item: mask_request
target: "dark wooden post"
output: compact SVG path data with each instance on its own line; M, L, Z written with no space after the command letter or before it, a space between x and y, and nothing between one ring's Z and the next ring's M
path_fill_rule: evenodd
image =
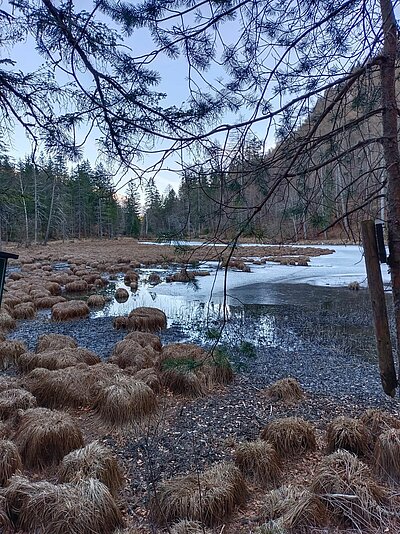
M382 279L377 246L374 220L362 221L361 228L365 260L373 317L381 381L384 392L393 398L398 384L394 363L387 312L386 303Z

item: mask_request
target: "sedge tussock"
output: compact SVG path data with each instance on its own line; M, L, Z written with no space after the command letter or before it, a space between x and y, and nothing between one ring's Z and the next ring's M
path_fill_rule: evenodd
M96 440L83 448L75 450L64 457L60 465L59 474L59 482L78 482L79 480L93 478L98 480L107 486L113 496L117 494L123 483L123 474L117 460L110 449L101 444Z
M106 298L102 295L97 295L93 294L95 295L90 295L87 301L88 306L92 308L102 308L105 306L106 302Z
M400 429L400 420L391 414L378 409L367 409L363 414L360 419L360 420L367 428L370 432L374 441L375 442L379 435L383 432L392 428Z
M232 513L235 507L243 503L247 495L247 486L239 469L231 463L221 463L213 466L202 473L183 476L162 482L158 487L155 495L150 504L150 513L153 519L159 524L167 524L183 519L199 521L208 526L212 526L223 523Z
M13 330L16 326L16 321L12 316L11 314L6 311L5 312L4 306L0 311L0 329L6 331Z
M212 534L210 530L204 527L202 523L198 521L181 520L173 524L170 529L170 534Z
M22 461L20 455L16 446L12 441L0 439L0 485L1 487L5 486L9 479L18 471L22 471Z
M90 312L90 309L86 303L86 302L79 300L75 300L71 301L61 302L52 306L51 313L53 321L64 321L79 318L83 318L88 316Z
M289 377L277 381L268 387L265 392L268 397L273 401L282 401L288 403L295 403L303 399L304 399L304 393L298 381L293 378Z
M135 330L143 332L149 332L153 333L165 329L167 326L167 321L165 313L161 310L157 308L147 307L138 307L128 314L128 330Z
M343 449L360 456L367 456L371 451L371 447L372 437L368 430L360 420L344 416L340 416L331 421L327 426L326 440L327 442L327 450L329 454L336 450Z
M77 348L78 344L71 336L60 334L50 333L52 334L46 334L39 336L36 348L36 352L42 352L51 349L51 350L67 348Z
M35 317L36 313L36 308L34 304L32 303L23 303L16 305L13 309L13 317L18 320L31 319Z
M10 389L19 388L21 384L20 383L19 379L13 376L1 375L0 376L0 392Z
M147 332L134 331L127 334L124 339L130 339L136 342L143 347L150 345L153 349L159 352L162 350L162 346L161 341L158 335Z
M379 475L383 478L392 483L398 484L400 481L400 429L389 429L380 434L376 442L374 452L374 460L375 468Z
M124 339L118 343L114 349L112 354L108 361L117 365L124 370L127 367L133 368L137 371L144 368L153 367L160 354L154 350L151 346L143 347L133 340L129 339Z
M67 301L64 297L60 296L48 296L46 297L36 298L34 301L35 305L37 309L49 309L58 304L67 302Z
M304 497L309 493L305 488L288 484L275 489L273 489L266 494L263 500L260 515L263 521L272 521L278 519L295 506L295 503Z
M161 388L161 382L159 377L154 367L150 367L148 368L142 369L138 371L134 372L132 376L136 379L142 381L152 389L156 393L160 392ZM129 367L124 371L130 372Z
M272 444L262 440L257 440L252 442L244 442L237 445L233 454L235 463L239 468L243 474L263 486L275 485L281 473L281 462L278 454Z
M85 363L89 365L93 365L100 362L100 358L91 351L83 348L68 348L56 349L50 349L37 353L31 353L29 352L21 355L17 360L17 365L20 372L27 373L36 368L43 368L51 370L61 369L73 366L81 363Z
M49 281L45 283L44 287L49 291L51 295L55 296L59 296L61 294L62 288L61 290L61 285L55 281Z
M316 444L315 429L311 423L301 418L293 417L278 419L271 422L261 431L260 438L271 443L282 457L299 455L316 449Z
M157 406L157 400L155 394L151 388L143 382L130 376L122 375L115 375L112 379L98 386L97 396L94 400L94 408L103 421L113 426L121 426L130 424L139 421L154 412Z
M323 459L315 474L310 490L321 498L330 512L339 519L350 524L361 532L373 525L383 527L388 517L388 511L386 507L388 500L387 491L373 479L369 468L354 455L345 450L339 450Z
M13 416L20 409L24 410L36 407L36 398L28 391L24 389L20 388L9 388L0 392L0 417L3 419L7 419Z
M117 302L121 303L126 302L129 298L129 294L127 290L123 288L118 288L115 292L114 297Z
M88 291L88 283L84 280L78 280L67 283L64 288L66 293L84 293Z
M7 503L5 498L1 492L0 494L0 532L6 534L14 532L14 529L9 516L7 512Z
M44 408L32 408L23 412L18 423L16 431L12 441L16 443L25 467L37 467L41 468L45 466L57 463L67 454L72 450L83 447L83 440L82 433L73 420L68 414L58 411L54 411Z
M124 329L128 328L128 317L122 316L117 316L113 318L113 327L118 330L120 329Z
M65 534L69 533L112 534L116 528L124 526L121 513L107 487L99 481L95 479L84 480L77 483L68 483L56 485L46 481L32 482L22 476L13 476L4 494L10 515L16 528L29 532L39 532L43 534Z
M5 340L0 343L0 369L5 369L16 362L16 359L22 354L28 350L25 343L19 340Z

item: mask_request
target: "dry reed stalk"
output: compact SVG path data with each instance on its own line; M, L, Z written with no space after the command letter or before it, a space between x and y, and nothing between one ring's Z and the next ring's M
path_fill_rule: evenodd
M11 315L11 314L6 311L3 307L0 311L0 329L7 331L14 329L16 326L16 321Z
M110 449L104 446L97 441L95 441L82 448L71 452L64 457L60 465L59 474L59 482L79 482L79 480L93 478L98 480L107 486L113 496L116 496L123 484L124 479L122 471L117 460Z
M19 410L24 410L36 407L36 398L28 391L24 389L20 388L9 388L3 391L0 391L0 417L3 419L7 419L11 417Z
M263 486L275 485L281 474L281 461L279 456L274 447L268 442L261 440L257 440L252 442L245 442L241 443L236 446L233 454L235 463L244 475Z
M179 477L163 482L158 486L157 491L150 504L150 515L160 525L172 523L183 519L199 521L209 526L220 524L230 516L236 506L244 502L247 495L247 487L240 470L232 464L226 463L221 463L215 465L198 475L194 474Z
M384 479L393 484L398 484L400 481L400 429L389 429L380 434L376 442L374 452L374 462L377 473Z
M303 454L309 451L314 451L316 448L315 430L311 423L301 418L293 417L288 417L272 421L261 431L260 438L271 443L282 457L287 456L293 456Z
M273 401L282 401L288 403L296 403L304 398L304 393L298 381L293 378L289 377L277 381L269 386L265 391L268 397Z
M126 302L129 298L129 294L127 290L123 288L118 288L115 293L114 296L116 301L120 303Z
M150 346L159 353L162 349L161 341L158 335L147 332L134 331L129 333L125 336L124 341L129 339L135 341L143 347Z
M105 306L106 302L106 298L102 295L90 295L87 301L87 303L89 307L98 308L102 308Z
M43 534L112 534L116 528L123 526L123 519L120 511L106 486L96 479L83 480L77 483L68 483L55 485L45 481L37 482L31 482L24 477L14 476L4 493L8 508L16 528L29 532L39 532Z
M60 296L50 296L46 297L35 299L35 305L37 309L48 309L53 307L54 305L62 303L67 302L65 298Z
M93 365L100 362L100 358L91 351L83 348L73 348L67 347L52 350L48 349L42 352L36 353L31 353L29 352L21 355L17 360L17 365L20 372L25 373L32 371L35 368L43 368L51 370L61 369L73 366L81 363L85 363L89 365Z
M50 349L53 350L67 348L77 348L78 344L71 336L60 334L50 333L52 334L48 334L40 335L37 342L36 351L37 353L45 351Z
M156 308L146 307L139 307L129 313L128 320L128 328L131 330L137 330L143 332L157 332L166 328L167 324L166 314L161 310Z
M11 365L15 364L19 356L24 353L27 349L25 343L19 340L6 340L1 342L0 343L0 369L6 369Z
M22 461L20 455L16 446L12 441L6 440L0 440L0 485L1 487L5 486L9 479L18 471L22 471Z
M31 319L35 317L36 313L36 308L33 303L23 303L16 305L13 309L13 317L18 320Z
M170 529L170 534L212 534L211 530L205 528L203 524L198 521L181 520L173 524Z
M94 409L105 422L113 426L123 426L140 420L154 412L157 406L157 399L152 389L143 382L135 379L133 377L122 375L116 375L113 379L107 382L103 385L99 385L97 395L94 401Z
M86 293L88 290L88 283L84 280L78 280L67 283L64 288L66 293Z
M78 300L74 300L70 301L63 302L56 304L52 307L52 319L55 321L63 321L78 318L88 317L90 310L86 302Z
M400 420L391 414L387 412L382 411L378 409L367 409L363 414L360 419L360 420L367 428L370 432L372 436L374 443L381 433L392 428L400 429Z
M31 408L22 413L13 439L17 446L25 467L37 467L41 468L47 465L58 463L66 454L75 449L83 447L83 440L82 433L73 420L69 415L63 412L53 411L46 408Z
M339 416L328 424L326 437L328 454L336 450L343 449L360 456L365 456L371 454L372 437L365 425L359 420L343 416Z
M388 518L386 505L388 501L387 491L373 479L369 468L350 452L344 450L340 450L323 459L315 474L310 490L320 496L328 509L338 518L345 522L349 522L358 530L362 532L374 525L383 528Z

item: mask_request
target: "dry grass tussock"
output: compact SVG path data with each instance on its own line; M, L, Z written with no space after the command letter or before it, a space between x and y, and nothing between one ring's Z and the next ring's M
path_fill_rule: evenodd
M127 366L133 368L137 371L146 368L154 366L159 357L159 353L150 346L143 347L135 341L131 339L124 339L116 344L111 356L108 361L117 365L124 370Z
M0 392L10 389L19 388L21 384L18 377L5 375L0 375Z
M167 319L165 313L161 310L157 308L147 307L138 307L129 313L128 320L128 330L135 330L143 332L149 332L153 333L165 329L167 326Z
M106 303L106 299L103 295L99 295L93 294L94 295L90 295L87 301L88 306L92 308L102 308L104 307Z
M67 302L66 298L61 296L46 296L48 297L43 297L35 299L35 305L37 309L49 309L56 305Z
M42 352L47 350L51 350L67 348L78 348L78 343L71 337L66 335L60 334L50 333L52 334L46 334L39 336L36 348L36 352Z
M4 331L8 331L14 329L16 326L16 321L9 312L5 311L4 306L0 311L0 329Z
M212 534L211 530L205 528L203 524L198 521L181 520L173 524L170 529L170 534Z
M81 364L63 369L50 371L46 369L40 368L35 369L25 377L24 386L35 395L39 404L50 408L91 406L98 390L99 385L105 380L110 380L114 375L119 373L120 369L114 365L101 363L96 365L90 366L86 364Z
M123 526L123 521L121 513L107 487L99 481L95 479L84 480L77 483L68 483L55 485L45 481L37 482L31 482L24 477L14 476L4 493L9 513L16 528L29 532L39 532L43 534L66 534L66 532L84 534L112 534L117 527Z
M376 470L383 478L392 483L398 484L400 481L400 429L389 429L382 433L377 439L374 451L374 461Z
M122 375L115 375L113 379L99 385L97 395L94 401L94 408L103 421L112 426L121 426L130 424L141 420L155 411L157 407L157 400L154 391L145 383L130 376Z
M88 284L85 280L75 280L65 284L65 288L64 288L66 293L84 293L88 292L89 289Z
M21 373L27 373L36 368L43 368L51 370L61 369L73 366L81 363L85 363L89 365L95 365L101 361L97 355L88 349L80 348L68 348L52 349L54 350L48 349L46 351L35 353L28 352L20 356L17 360L17 366Z
M11 365L15 364L17 358L22 354L28 350L25 343L19 340L5 340L0 343L0 369L6 369Z
M118 288L115 292L114 296L116 301L120 303L126 302L129 298L129 293L126 289L122 288Z
M360 532L374 525L383 528L388 518L387 502L387 491L372 478L370 469L355 456L344 450L340 450L324 458L316 471L310 489L322 499L328 509L336 518L350 524Z
M16 446L12 441L6 440L0 440L0 486L4 487L10 478L18 471L22 471L22 461L20 455Z
M234 451L234 461L244 475L249 477L256 482L264 486L275 485L281 474L281 463L280 458L272 444L262 440L257 440L252 442L244 442L237 445Z
M329 423L327 427L326 439L327 443L327 450L329 454L339 449L343 449L360 456L365 456L371 453L372 436L363 423L359 420L343 416L339 416Z
M54 411L44 408L32 408L22 413L13 440L17 446L25 467L42 467L59 462L66 454L75 449L83 447L83 439L81 431L70 416L64 412Z
M90 309L86 302L79 300L73 300L71 301L61 302L53 306L51 310L52 319L55 321L64 321L79 318L83 318L88 316L90 312Z
M400 429L400 420L391 414L387 412L382 411L378 409L367 409L363 414L360 419L360 420L367 428L370 432L374 441L375 441L381 433L392 428Z
M13 416L20 409L24 410L36 407L37 401L33 394L26 390L21 388L10 388L0 392L0 417L3 419L7 419Z
M143 347L150 346L159 353L162 349L161 341L158 335L151 333L145 332L134 331L129 333L125 336L124 340L130 339L136 342Z
M137 380L143 381L147 385L156 393L159 393L161 390L161 382L159 377L155 368L151 367L149 368L145 368L133 373L133 377ZM129 367L126 372L130 371Z
M122 486L124 480L122 471L117 460L110 449L106 447L97 441L94 441L83 448L72 451L64 457L61 463L59 473L59 482L79 482L79 480L93 478L97 479L107 486L112 495L116 495Z
M34 318L36 314L36 308L34 304L32 303L22 303L17 305L13 308L13 312L12 314L14 318L15 319L19 320L30 319Z
M277 419L271 422L261 431L260 438L271 443L282 457L299 455L316 449L316 440L314 427L311 423L301 418L292 417Z
M239 469L232 464L226 463L221 463L213 466L200 474L191 474L162 482L158 487L157 491L150 504L150 512L153 519L159 524L171 523L183 519L200 521L206 525L211 526L222 523L233 511L236 506L244 502L247 495L247 488L243 477Z
M299 383L296 379L289 377L277 381L269 386L265 391L267 397L274 401L282 401L286 403L295 403L304 399L304 393Z

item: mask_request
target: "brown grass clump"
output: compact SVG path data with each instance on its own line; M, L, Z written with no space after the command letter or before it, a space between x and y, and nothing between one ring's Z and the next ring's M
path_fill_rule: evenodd
M245 500L247 493L247 488L240 470L232 464L226 463L221 463L213 466L199 475L193 474L179 477L163 482L158 486L157 491L150 504L150 512L153 519L160 525L183 519L198 521L210 526L222 523L233 512L234 508Z
M143 347L150 345L153 349L159 352L162 350L162 346L160 338L155 334L150 333L148 332L144 332L134 331L127 334L124 339L130 339L136 342Z
M122 471L116 459L111 450L101 444L97 440L82 448L71 452L63 458L60 466L59 477L59 482L77 482L83 479L95 478L107 486L114 497L122 486L124 480Z
M377 440L374 451L374 461L376 470L380 476L391 482L398 484L400 481L400 429L390 429L380 434Z
M319 467L316 471L310 489L322 499L326 506L336 517L349 523L361 532L373 525L377 525L383 528L387 519L387 511L385 507L387 500L387 493L385 489L373 480L369 468L348 451L340 450L323 459Z
M121 316L117 316L113 318L113 327L118 330L128 328L128 317Z
M161 381L163 386L169 389L174 393L194 397L205 394L207 390L209 382L204 371L204 364L208 356L206 352L200 347L194 344L175 343L164 346L158 364L161 372Z
M131 330L137 330L143 332L157 332L166 328L167 324L166 314L160 309L148 307L139 307L129 313L128 320L128 328Z
M292 417L277 419L271 422L261 431L260 438L269 442L274 446L280 456L293 456L302 454L308 451L314 451L316 448L316 440L314 427L307 421L301 418Z
M228 358L224 352L216 349L212 355L208 359L203 367L203 371L207 378L210 388L214 384L223 384L225 385L231 383L234 378L234 372L230 362Z
M54 321L63 321L72 319L85 317L89 315L90 310L86 302L79 300L73 300L71 301L61 302L53 306L51 314Z
M84 280L76 280L71 282L70 282L65 285L65 292L68 293L84 293L88 291L88 283Z
M71 337L66 335L60 334L50 333L52 334L46 334L39 336L36 348L36 352L42 352L50 349L52 350L66 348L74 348L78 347L77 342Z
M24 410L36 407L36 398L28 391L24 389L20 388L10 388L0 392L0 416L2 419L6 419L12 416L20 409Z
M4 534L13 532L13 527L10 519L7 512L7 505L5 497L1 494L0 495L0 532L4 533Z
M19 320L27 319L31 319L35 317L36 313L36 309L33 303L23 303L16 305L13 309L13 317L16 319L21 319Z
M63 412L50 410L46 408L32 408L23 412L19 421L15 435L13 440L16 444L20 454L26 467L42 467L59 462L66 454L75 449L83 447L83 440L82 433L73 420L69 415Z
M134 372L133 377L138 380L142 381L152 389L156 393L161 392L161 382L159 377L154 367L142 369L136 372ZM126 371L130 371L129 367Z
M249 476L251 479L264 486L272 485L276 483L281 473L281 463L280 458L274 447L268 442L261 440L257 440L252 442L244 442L237 445L234 451L234 457L235 463L245 476Z
M90 307L97 308L102 308L105 306L106 302L106 298L102 295L98 295L94 294L95 295L90 295L87 301L88 306Z
M262 504L261 513L260 515L263 521L272 521L277 519L284 515L288 511L292 509L298 501L304 497L308 493L306 489L301 487L288 484L272 490L267 493L264 498Z
M360 420L343 416L339 416L327 425L327 432L326 436L328 453L331 453L339 449L343 449L360 456L364 456L371 453L372 437L368 430Z
M170 529L170 534L212 534L210 530L204 527L202 523L195 521L182 520L173 524Z
M400 420L391 414L387 412L382 411L378 409L367 409L361 417L360 420L370 432L374 441L375 442L379 435L383 432L392 428L400 429Z
M94 408L101 418L107 423L113 426L123 426L137 421L154 412L157 406L157 399L152 389L143 382L130 376L122 375L115 375L112 379L99 386L97 395L94 401Z
M61 285L58 283L54 281L49 281L45 283L45 288L49 291L51 295L55 296L59 296L61 293Z
M14 476L4 493L10 515L16 528L29 532L39 532L43 534L64 534L68 533L91 534L112 534L117 527L123 526L123 519L120 511L106 486L96 479L83 480L77 483L69 483L56 485L45 481L31 482L24 477Z
M67 368L81 363L85 363L89 365L93 365L101 361L97 355L88 349L80 348L70 348L69 347L50 350L50 349L37 353L31 353L29 352L21 355L17 360L18 369L23 373L31 372L34 368L43 368L51 370Z
M136 272L132 270L127 270L125 273L124 278L124 282L127 286L136 285L137 288L139 278L139 274Z
M296 403L304 398L304 393L299 383L296 379L290 377L279 380L272 384L266 389L266 393L269 398L273 401L282 401L288 403Z
M8 440L0 440L0 485L1 487L5 486L8 480L18 471L22 470L22 461L16 445L12 442Z
M11 315L11 314L6 311L2 308L1 310L0 308L0 329L6 331L14 329L16 326L16 321Z
M156 285L160 283L161 283L161 279L158 273L152 273L149 275L148 282L148 283L152 285Z
M129 294L127 290L123 288L118 288L116 291L114 296L116 301L120 303L126 302L129 298Z
M135 341L131 339L125 339L117 343L109 360L109 362L116 364L121 368L131 367L137 371L144 368L153 367L159 355L151 346L143 347Z
M27 350L25 343L19 340L6 340L1 342L0 343L0 369L5 369L16 362L17 358Z
M54 305L62 303L67 302L65 298L60 296L46 296L48 297L44 297L36 299L35 300L35 305L37 309L48 309L53 307Z

